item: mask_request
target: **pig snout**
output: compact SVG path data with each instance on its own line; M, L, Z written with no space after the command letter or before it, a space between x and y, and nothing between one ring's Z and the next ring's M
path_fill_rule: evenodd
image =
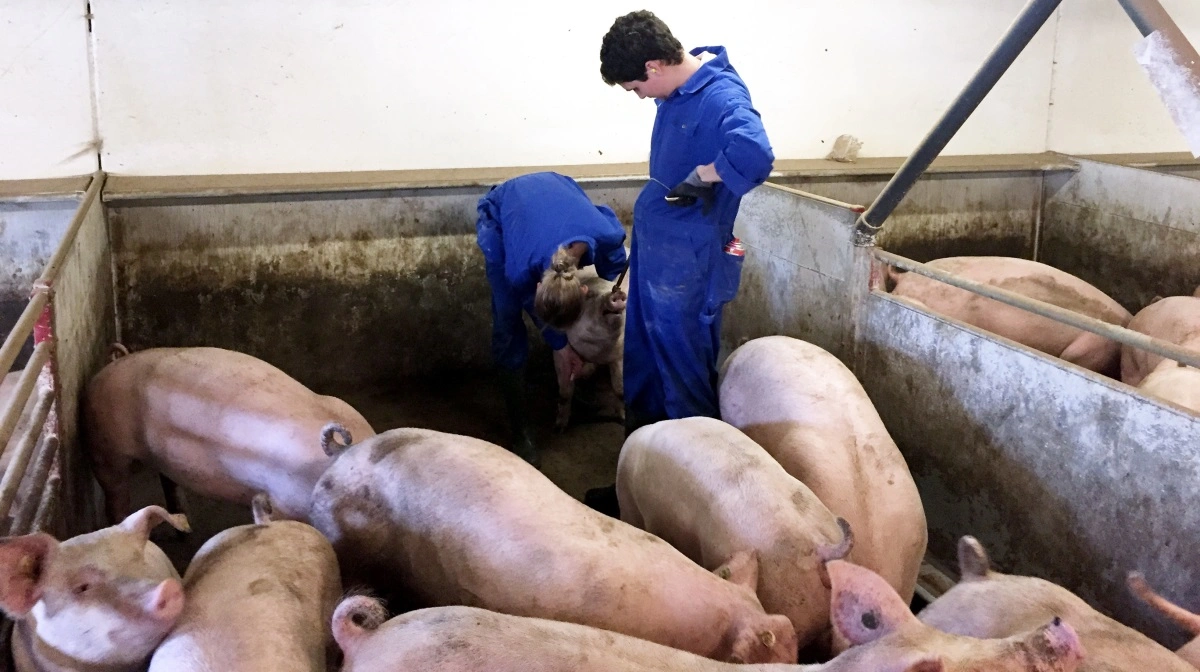
M167 579L156 585L145 597L142 601L143 610L146 615L155 620L173 625L179 618L182 613L184 605L184 593L181 583L174 579Z
M609 296L607 302L607 308L608 312L621 312L625 310L627 303L627 295L622 291L618 289L614 289Z
M332 633L337 644L347 656L351 655L356 644L367 634L375 630L387 620L387 612L379 600L361 595L347 597L337 607L332 618Z

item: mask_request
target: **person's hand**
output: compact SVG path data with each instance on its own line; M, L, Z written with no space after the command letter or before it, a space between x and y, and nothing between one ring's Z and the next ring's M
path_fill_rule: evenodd
M561 349L553 352L554 362L556 371L559 377L569 381L574 380L582 371L584 366L584 362L577 352L568 344Z
M715 194L712 184L701 179L696 168L692 170L684 181L675 186L665 197L666 202L678 207L689 207L696 204L698 200L703 201L702 213L707 216L711 211L715 202Z

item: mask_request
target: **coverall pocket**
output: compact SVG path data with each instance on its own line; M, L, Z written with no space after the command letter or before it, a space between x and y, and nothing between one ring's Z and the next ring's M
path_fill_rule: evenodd
M744 256L721 252L720 260L711 277L705 309L701 316L701 321L706 324L710 324L719 316L724 305L736 297L740 286L740 279L744 262Z

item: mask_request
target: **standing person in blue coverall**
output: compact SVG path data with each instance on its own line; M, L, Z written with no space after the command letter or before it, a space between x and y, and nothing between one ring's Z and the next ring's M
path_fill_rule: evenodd
M607 83L655 100L657 112L652 132L648 182L635 203L624 350L626 433L659 420L698 416L719 417L717 370L722 309L737 293L744 256L732 233L741 198L768 177L775 159L758 112L753 108L747 88L731 65L725 47L700 47L686 53L666 25L652 13L643 9L618 18L603 39L600 54L602 79ZM588 502L603 510L615 508L615 489L601 488L588 492Z
M527 411L525 387L525 371L529 347L522 311L528 312L549 346L554 350L555 368L562 375L578 375L583 363L562 332L579 318L587 289L576 276L577 269L594 264L598 276L613 281L626 266L625 232L614 212L605 205L594 205L575 181L558 173L542 172L517 177L491 188L478 204L477 239L485 258L486 274L492 290L492 354L498 373L513 435L512 451L533 465L540 466L540 459Z

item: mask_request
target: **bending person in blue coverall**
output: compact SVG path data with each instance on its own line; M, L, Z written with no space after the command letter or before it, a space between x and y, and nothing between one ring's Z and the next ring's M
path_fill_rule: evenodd
M528 312L549 346L554 350L556 369L575 376L583 366L562 332L579 318L587 288L581 284L574 270L594 264L598 276L613 281L626 266L625 231L613 211L605 205L595 205L572 178L546 171L517 177L491 188L478 204L477 239L485 258L486 274L491 287L493 324L492 353L497 369L513 435L512 451L535 466L541 465L533 428L529 422L525 391L525 370L529 349L522 311Z
M719 417L717 373L722 309L737 294L743 258L733 243L733 225L743 196L768 177L775 159L758 112L753 108L747 88L734 69L723 46L703 47L686 52L667 26L650 11L637 11L618 18L603 39L600 54L602 80L655 101L657 106L649 160L650 179L635 203L624 351L626 433L659 420L698 416ZM588 494L615 501L614 491L602 489Z

